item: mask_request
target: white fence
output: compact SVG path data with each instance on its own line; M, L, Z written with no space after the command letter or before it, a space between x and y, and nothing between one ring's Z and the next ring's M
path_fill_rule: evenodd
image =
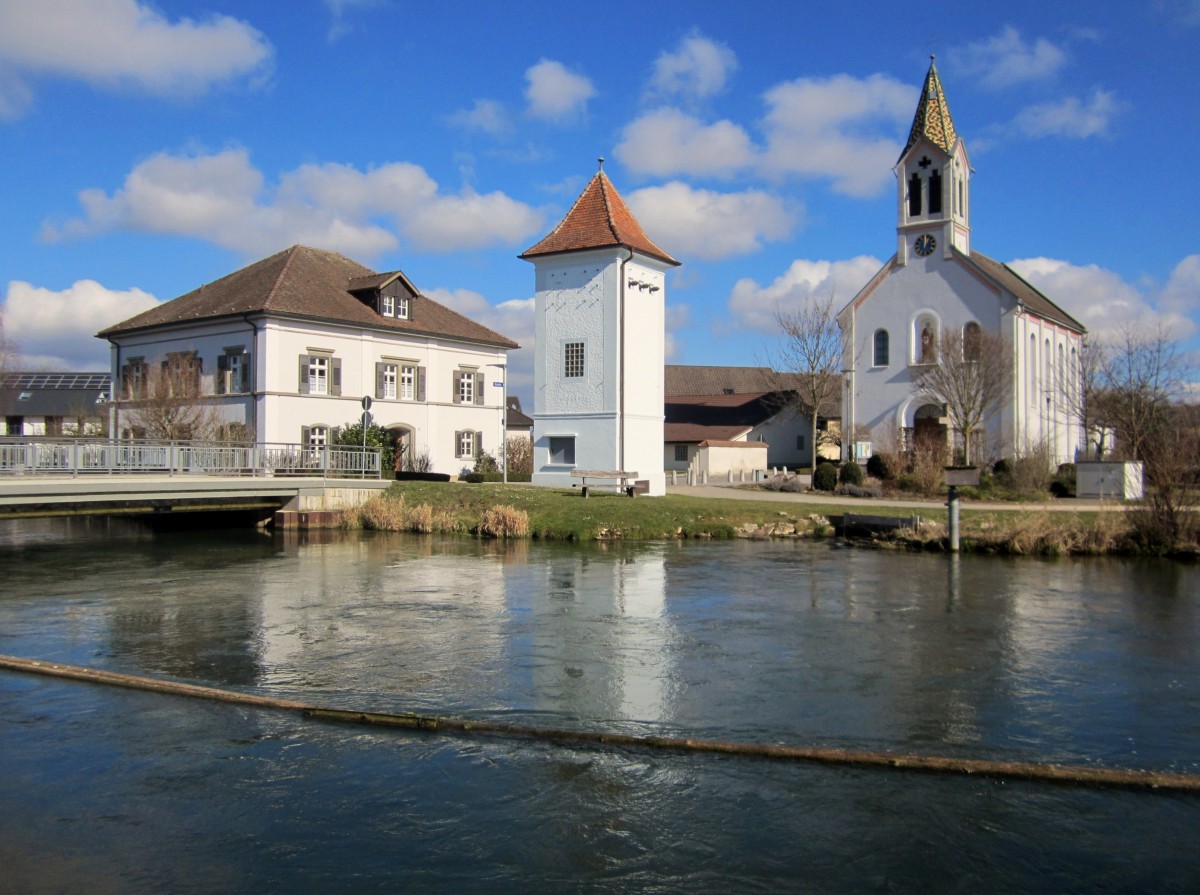
M297 444L262 443L162 442L142 440L109 440L36 438L0 438L0 475L78 475L147 473L173 475L242 476L289 476L343 478L381 478L380 449L341 445L316 448Z

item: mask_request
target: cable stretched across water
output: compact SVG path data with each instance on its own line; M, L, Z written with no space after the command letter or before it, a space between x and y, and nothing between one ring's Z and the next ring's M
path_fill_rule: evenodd
M878 751L806 747L665 736L651 736L543 727L407 713L379 713L319 706L299 701L33 659L0 655L0 669L173 695L295 713L313 720L441 733L446 735L498 737L558 743L580 747L634 749L743 756L753 758L915 772L970 776L1102 788L1116 788L1170 792L1200 792L1200 774L920 755Z

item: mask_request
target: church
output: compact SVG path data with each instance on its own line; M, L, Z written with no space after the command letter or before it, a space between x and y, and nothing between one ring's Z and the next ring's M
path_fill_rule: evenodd
M923 365L937 362L936 341L942 332L970 333L975 327L1000 336L1012 347L1011 390L1001 410L986 425L985 456L1008 457L1045 449L1052 463L1074 462L1086 445L1071 399L1077 388L1085 327L1009 267L972 249L970 162L966 147L956 130L935 64L931 61L908 139L894 169L897 179L897 252L837 316L844 336L843 459L862 459L883 446L909 448L918 437L931 435L952 446L952 424L945 407L920 396L914 385Z

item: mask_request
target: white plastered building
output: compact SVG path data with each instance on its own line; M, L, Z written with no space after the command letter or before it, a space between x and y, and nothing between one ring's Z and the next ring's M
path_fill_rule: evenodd
M632 472L647 485L647 495L665 495L663 460L666 271L680 264L648 238L602 169L594 176L566 216L550 234L520 256L536 268L533 475L534 484L570 487L574 469Z
M913 385L923 364L935 362L934 340L946 329L962 332L973 326L1002 336L1012 348L1011 393L1001 411L986 422L987 446L994 455L1011 456L1044 447L1053 463L1073 462L1086 444L1073 408L1079 384L1079 364L1086 328L1010 268L972 249L970 180L972 172L965 145L955 129L935 65L931 62L906 146L894 168L897 179L897 252L839 314L846 344L843 405L844 459L860 458L874 446L900 441L907 444L924 430L948 436L951 424L944 408L918 396ZM865 445L853 436L864 429L871 433Z
M110 345L113 391L112 412L115 433L130 435L131 410L156 369L189 370L196 378L203 401L212 406L227 430L259 441L320 446L327 443L336 428L361 419L363 398L370 397L373 422L392 430L398 446L410 457L428 455L433 471L455 475L472 465L481 450L497 457L505 428L503 398L508 350L517 344L421 294L400 271L377 273L337 253L297 245L100 332Z

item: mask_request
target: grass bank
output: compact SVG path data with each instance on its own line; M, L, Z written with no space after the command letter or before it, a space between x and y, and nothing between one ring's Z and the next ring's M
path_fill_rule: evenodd
M354 527L423 532L454 532L489 537L528 537L547 540L646 540L692 538L820 538L834 535L833 520L847 512L907 518L920 514L920 526L872 539L874 545L895 549L945 550L946 546L946 511L938 507L907 509L882 500L829 503L740 500L678 495L633 499L601 491L584 500L578 492L518 485L400 482L359 511L347 513L347 525ZM963 552L1039 555L1092 555L1142 552L1132 538L1126 513L1116 512L1049 512L1016 505L1010 510L973 510L965 503L961 514L960 541Z

